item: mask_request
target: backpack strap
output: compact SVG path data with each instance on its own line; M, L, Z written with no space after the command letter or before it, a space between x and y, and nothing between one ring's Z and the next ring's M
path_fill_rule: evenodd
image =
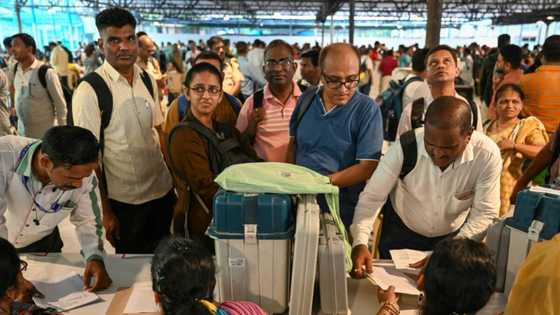
M104 152L104 131L110 123L113 107L112 93L105 81L97 72L91 72L82 79L90 85L94 91L96 95L101 118L99 137L99 142L101 155L103 158ZM102 177L100 180L100 188L107 190L107 185L104 166L102 169Z
M178 98L178 107L179 117L179 121L182 121L183 119L186 115L187 109L189 104L185 96L184 95L180 95Z
M402 181L415 167L417 162L417 146L416 135L414 130L409 130L401 135L399 140L403 154L403 162L399 176Z
M234 112L238 115L241 109L242 104L240 102L235 96L229 94L224 92L224 95L227 99Z
M259 90L253 94L253 107L254 109L259 108L261 108L263 105L264 92L261 88L261 90Z
M140 75L142 80L144 84L148 90L151 96L154 101L156 101L156 105L158 103L157 100L155 100L155 93L150 76L149 76L148 72L142 69L142 73Z
M472 115L473 115L472 119L473 125L473 130L476 130L478 123L478 107L474 101L470 99L468 99L468 103L470 107Z
M412 103L411 114L411 123L412 129L420 128L424 125L424 121L423 119L425 107L425 101L423 97L422 97L418 99L417 99Z
M319 89L319 88L315 87L313 88L308 88L300 97L301 100L300 105L300 109L297 116L296 121L296 130L299 125L304 115L309 108L316 96Z
M38 78L41 84L47 91L48 92L46 80L46 76L47 72L51 67L45 64L44 64L40 66L38 70Z

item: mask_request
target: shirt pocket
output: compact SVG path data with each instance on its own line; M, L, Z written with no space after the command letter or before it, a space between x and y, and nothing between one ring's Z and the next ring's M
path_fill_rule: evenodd
M475 194L476 193L472 190L468 190L457 193L455 193L452 199L453 199L453 206L451 210L450 208L450 211L457 214L469 209L472 207Z

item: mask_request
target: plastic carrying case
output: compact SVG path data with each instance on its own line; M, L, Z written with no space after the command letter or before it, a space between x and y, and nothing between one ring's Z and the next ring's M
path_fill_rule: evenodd
M288 306L288 296L290 272L291 245L294 235L294 201L290 195L272 194L254 194L238 193L220 190L214 196L213 219L207 234L215 240L217 272L217 283L218 295L222 301L233 300L252 301L259 305L270 314L285 312Z

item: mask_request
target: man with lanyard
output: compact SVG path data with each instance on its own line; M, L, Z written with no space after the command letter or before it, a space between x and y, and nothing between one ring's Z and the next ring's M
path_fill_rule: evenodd
M7 239L17 248L18 252L60 252L63 245L57 226L68 216L75 227L81 247L81 253L86 261L84 276L84 286L91 291L103 290L112 283L103 263L103 230L98 182L93 170L97 167L99 145L92 133L82 127L58 126L48 130L41 141L17 136L7 136L0 138L0 237ZM95 277L94 284L89 283Z

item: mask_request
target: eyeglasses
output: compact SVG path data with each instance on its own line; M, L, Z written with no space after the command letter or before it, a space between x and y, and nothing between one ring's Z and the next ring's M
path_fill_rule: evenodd
M276 66L276 65L280 65L281 67L286 68L290 66L293 62L290 58L287 58L285 59L276 60L272 59L266 60L264 63L265 66L270 68Z
M211 86L207 88L203 86L196 86L192 87L189 87L189 89L193 91L196 94L200 96L202 96L206 93L204 92L208 92L208 94L212 96L216 96L220 94L221 92L221 88L215 86Z
M324 74L323 75L323 76L325 80L325 85L329 88L333 89L337 89L344 85L345 89L352 89L356 87L360 81L358 75L356 75L356 78L348 78L342 81L342 80L335 79Z

